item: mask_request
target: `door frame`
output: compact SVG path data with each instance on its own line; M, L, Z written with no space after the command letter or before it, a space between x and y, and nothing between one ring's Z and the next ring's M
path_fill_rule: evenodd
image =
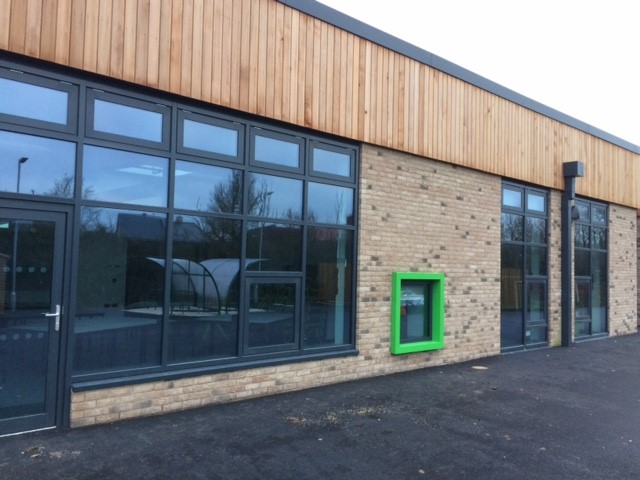
M68 424L70 408L68 365L68 338L70 331L69 316L70 280L74 214L73 204L58 204L36 201L25 201L0 198L0 217L12 219L30 219L55 222L61 228L55 232L55 241L61 244L54 246L54 267L58 270L53 281L59 281L61 285L52 287L52 306L59 302L61 306L60 328L54 340L54 346L50 342L49 362L56 363L46 381L53 381L54 385L47 392L47 411L43 414L6 420L7 430L13 430L5 434L0 431L0 436L17 434L31 431L56 428ZM15 428L9 425L14 424Z

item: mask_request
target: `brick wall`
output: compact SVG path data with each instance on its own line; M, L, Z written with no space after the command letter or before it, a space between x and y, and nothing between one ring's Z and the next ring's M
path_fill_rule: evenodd
M609 211L609 330L611 335L622 335L636 332L638 323L637 312L638 303L637 294L638 269L637 258L637 214L635 209L610 204Z
M562 193L558 191L551 191L549 195L549 209L548 226L549 230L548 249L549 256L548 273L548 338L550 346L561 346L562 301L561 280L561 240L562 224L561 205Z
M500 226L501 180L494 176L381 148L366 146L362 150L358 298L358 348L373 373L386 373L425 366L466 360L500 353ZM389 334L388 319L390 314L389 288L392 271L441 272L445 273L445 346L444 350L391 357L388 352Z

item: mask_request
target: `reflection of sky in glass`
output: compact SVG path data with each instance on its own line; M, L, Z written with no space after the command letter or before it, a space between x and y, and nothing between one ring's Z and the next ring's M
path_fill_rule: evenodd
M0 131L0 191L17 192L18 168L19 160L25 156L28 160L20 164L20 193L63 197L68 198L73 197L75 166L75 143L55 140L29 135Z
M503 192L503 205L508 207L521 208L522 206L522 195L520 191L511 190L504 187Z
M275 218L297 219L301 219L302 215L302 181L298 180L268 175L258 174L253 173L251 179L249 197L249 214L259 216Z
M241 177L237 177L239 181L238 187L240 191L234 192L232 187L234 179L233 172L241 173L232 169L177 160L176 164L175 185L175 207L194 210L201 210L220 211L230 213L241 213L242 187ZM216 190L227 193L216 202ZM234 193L237 193L237 198L232 198Z
M0 112L11 115L19 116L33 119L61 124L67 124L68 92L61 91L2 78L0 78Z
M315 222L341 224L353 224L353 189L330 185L314 183L309 183L308 200L308 220Z
M351 156L341 153L317 148L313 148L313 171L348 177L350 176Z
M162 129L163 115L160 113L96 99L94 103L94 130L114 134L156 142L162 142Z
M164 158L92 146L86 146L84 150L83 179L83 191L88 199L155 206L166 206L167 202L168 174L168 159Z
M542 195L529 193L527 197L528 209L532 211L543 212L545 211L545 197Z
M299 146L298 144L263 136L255 135L255 160L293 168L299 168Z
M185 119L184 122L184 138L183 143L184 147L194 149L231 156L237 156L238 138L238 132L235 130Z

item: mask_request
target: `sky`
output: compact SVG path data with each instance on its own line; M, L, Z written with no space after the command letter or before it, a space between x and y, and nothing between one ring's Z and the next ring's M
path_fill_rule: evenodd
M319 0L324 4L430 52L516 92L640 147L640 28L637 2L630 0L332 0Z

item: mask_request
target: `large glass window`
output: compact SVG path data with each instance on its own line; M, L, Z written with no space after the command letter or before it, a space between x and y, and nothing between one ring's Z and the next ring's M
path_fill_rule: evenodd
M74 373L91 373L152 366L161 363L160 353L164 298L164 262L166 239L166 215L149 212L119 210L104 208L82 207L81 214L77 289L74 328L75 337L74 362Z
M5 131L0 131L0 171L0 191L65 198L72 198L74 194L76 143Z
M607 253L608 247L607 236L607 206L584 200L577 200L576 205L580 216L576 221L574 233L575 256L574 261L575 291L575 337L579 339L607 333L608 328L607 312L608 306L608 272Z
M542 345L546 343L548 326L547 317L547 259L548 255L547 240L547 192L513 184L503 184L501 230L502 234L501 263L501 346L504 351Z
M57 197L73 207L70 244L71 262L70 349L73 384L96 385L105 380L120 382L135 375L179 375L181 371L210 371L354 352L357 148L350 144L271 124L168 95L146 94L83 78L45 78L41 72L19 72L0 65L0 194L10 199L28 195Z

